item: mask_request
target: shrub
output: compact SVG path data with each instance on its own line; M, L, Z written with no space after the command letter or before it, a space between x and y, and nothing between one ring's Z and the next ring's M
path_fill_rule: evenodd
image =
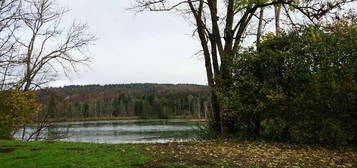
M36 103L35 94L32 92L12 91L0 91L0 139L12 139L12 133L21 125L30 123L30 116L40 111L40 106Z
M357 136L357 82L357 24L341 21L333 25L329 25L323 28L312 26L282 34L278 36L268 35L261 44L259 51L250 48L242 52L237 53L237 58L233 66L233 85L228 93L224 93L224 108L231 113L225 115L225 120L234 118L236 122L235 127L235 132L250 132L250 136L262 137L274 140L280 140L304 143L337 144L356 144Z

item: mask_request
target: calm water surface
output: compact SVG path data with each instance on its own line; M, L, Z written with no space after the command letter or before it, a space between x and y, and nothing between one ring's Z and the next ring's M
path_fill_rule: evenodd
M74 122L66 122L56 123L43 134L49 138L61 136L61 141L80 142L109 143L115 144L120 143L154 143L177 142L191 141L196 138L195 131L198 127L198 123L188 122L184 120L118 120L114 121L96 121ZM15 135L15 137L19 138L20 134ZM31 128L27 130L31 133Z

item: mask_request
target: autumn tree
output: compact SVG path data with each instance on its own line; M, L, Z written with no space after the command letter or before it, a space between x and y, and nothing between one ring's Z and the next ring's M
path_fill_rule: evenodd
M0 91L0 139L12 139L12 135L24 124L31 123L30 116L39 112L41 107L37 104L36 99L34 92L26 91L28 92L17 91L11 90L13 91Z
M213 110L212 126L217 135L222 134L225 130L229 132L231 127L229 123L232 123L229 117L223 117L230 113L229 109L222 109L220 95L224 94L232 84L232 70L231 65L235 56L234 51L241 49L247 36L251 34L250 29L254 22L258 20L265 20L262 15L260 19L256 16L259 9L273 7L275 12L275 20L276 32L280 31L285 27L280 27L280 20L282 20L281 11L285 9L285 20L289 22L291 26L299 25L299 21L292 19L291 15L297 15L303 18L301 24L308 22L318 24L321 19L326 15L341 7L345 3L355 1L353 0L329 0L325 1L313 0L309 1L287 0L246 0L242 1L236 0L227 0L223 1L211 0L177 0L173 1L163 0L136 0L133 9L139 12L146 11L169 11L178 12L187 16L193 19L195 24L195 32L198 36L205 62L205 67L207 75L207 79L211 92L211 99ZM262 31L262 27L258 28Z

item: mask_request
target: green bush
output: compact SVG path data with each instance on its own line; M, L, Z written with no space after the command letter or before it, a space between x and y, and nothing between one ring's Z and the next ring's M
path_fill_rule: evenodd
M357 24L341 21L333 25L329 25L323 28L310 26L276 36L272 35L267 35L261 44L259 51L251 48L237 54L233 69L233 84L228 93L223 93L224 115L226 122L233 118L235 122L234 127L234 132L249 132L253 136L274 140L304 143L335 144L356 144L357 122L357 82Z
M32 115L40 111L40 106L36 102L35 96L34 92L29 92L17 91L11 90L13 91L0 91L0 139L12 139L12 134L18 127L31 122L32 121L28 118Z

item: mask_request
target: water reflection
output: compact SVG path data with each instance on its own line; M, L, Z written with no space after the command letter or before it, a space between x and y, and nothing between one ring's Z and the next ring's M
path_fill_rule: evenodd
M43 134L46 138L55 137L65 132L66 136L62 137L61 141L82 142L107 143L162 143L175 141L176 142L190 141L195 138L194 129L197 129L197 123L188 122L184 120L118 120L114 121L97 121L75 122L66 122L56 123ZM19 132L15 137L20 138ZM29 128L27 133L31 132L31 128Z

